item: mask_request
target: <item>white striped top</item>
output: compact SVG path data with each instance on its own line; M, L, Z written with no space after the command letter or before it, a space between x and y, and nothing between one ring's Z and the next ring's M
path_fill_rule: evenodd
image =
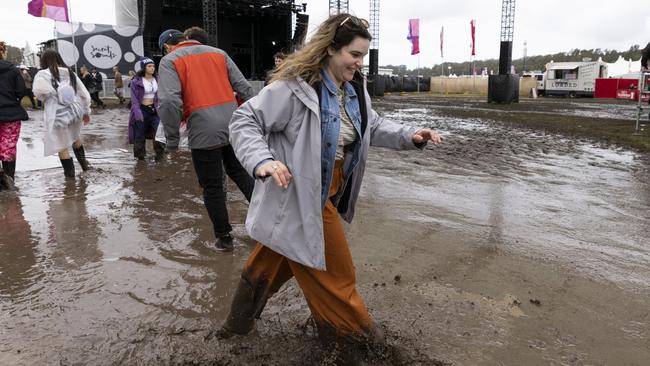
M343 90L339 89L338 95L339 109L341 120L340 128L335 159L339 160L344 158L344 148L345 146L354 142L357 136L357 133L345 109L345 94Z

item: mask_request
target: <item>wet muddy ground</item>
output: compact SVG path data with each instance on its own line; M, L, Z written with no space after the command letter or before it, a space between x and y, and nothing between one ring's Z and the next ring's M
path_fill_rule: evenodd
M347 227L357 271L358 288L394 351L386 355L374 355L370 364L536 365L647 365L650 358L650 155L584 138L577 138L501 123L502 108L543 113L570 124L577 115L606 119L634 118L633 104L595 102L591 100L530 100L511 107L491 106L471 98L446 98L390 96L376 101L375 108L384 116L408 124L434 127L444 134L446 144L417 153L372 149L355 222ZM126 110L102 110L83 131L88 159L97 169L79 174L73 183L65 183L57 157L42 158L40 113L30 112L32 120L23 124L17 168L18 193L0 193L0 365L158 365L177 364L224 365L331 364L331 356L320 350L304 299L293 280L272 298L252 334L223 341L205 337L225 319L241 268L253 244L243 226L247 204L232 183L227 197L236 239L235 252L224 255L211 249L212 231L187 150L162 161L135 162L126 142ZM483 113L481 118L468 117L467 110Z

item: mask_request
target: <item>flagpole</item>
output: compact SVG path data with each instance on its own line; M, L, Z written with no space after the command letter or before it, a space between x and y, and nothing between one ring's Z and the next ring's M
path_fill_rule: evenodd
M473 92L476 93L476 78L475 61L475 57L473 54L472 59L472 68L473 86Z
M75 74L78 74L77 66L77 62L75 58L74 52L78 49L76 47L75 36L75 32L74 25L71 21L72 17L72 9L71 5L72 1L68 1L67 4L68 19L71 27L72 42L73 46L72 53L72 59L75 60L74 63L74 70Z
M58 41L57 26L57 22L58 21L54 20L53 34L53 38L56 40L55 44L55 48L58 52Z
M416 79L417 83L417 93L420 93L420 85L419 81L420 77L420 53L418 53L418 63Z

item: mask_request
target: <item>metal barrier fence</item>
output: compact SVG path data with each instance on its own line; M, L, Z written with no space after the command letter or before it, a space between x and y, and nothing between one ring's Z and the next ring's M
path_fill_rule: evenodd
M114 94L115 79L102 79L103 90L99 94L100 99L118 99ZM130 79L127 77L123 77L123 98L130 98L130 89L128 86Z
M99 94L100 99L118 99L114 94L115 79L103 79L103 90ZM130 98L130 89L128 85L130 81L128 77L123 77L123 98ZM253 89L255 95L257 95L264 86L264 81L249 81Z

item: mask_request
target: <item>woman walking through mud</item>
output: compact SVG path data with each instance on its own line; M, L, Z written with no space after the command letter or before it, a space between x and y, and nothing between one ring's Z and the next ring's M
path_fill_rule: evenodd
M27 112L21 105L20 101L26 92L24 81L18 70L13 63L5 60L7 55L7 47L5 42L0 41L0 160L2 164L0 167L0 190L7 189L14 189L14 182L16 162L16 148L19 136L22 121L29 119Z
M71 145L75 155L83 171L89 170L90 166L85 156L85 152L80 135L82 124L88 124L90 120L89 116L91 112L91 99L87 90L81 81L64 62L57 51L49 49L42 53L40 62L41 70L35 76L33 86L33 92L38 99L44 102L44 123L45 129L44 140L44 155L49 156L57 152L66 178L75 178L74 164L68 149Z
M134 145L133 148L134 157L140 160L144 160L146 153L146 140L149 139L153 140L153 146L157 159L161 158L164 152L164 144L154 139L159 125L160 120L157 112L158 104L158 96L157 98L158 85L156 77L156 68L153 60L148 58L143 58L140 62L141 68L133 79L130 84L131 92L131 109L129 119L129 127L128 131L129 143Z
M285 60L272 75L271 84L234 113L230 126L230 139L237 156L245 168L257 178L245 225L251 237L259 242L245 264L228 319L216 334L221 338L249 333L269 297L291 278L295 277L307 300L321 339L327 347L335 346L340 351L338 363L353 364L358 363L359 349L369 343L381 341L381 336L356 289L354 266L339 214L348 222L352 220L363 177L369 146L378 146L396 149L422 149L430 139L435 144L442 142L440 136L433 130L412 128L381 118L372 108L361 70L364 56L368 53L370 38L367 21L347 14L340 14L331 17L323 23L305 47Z

